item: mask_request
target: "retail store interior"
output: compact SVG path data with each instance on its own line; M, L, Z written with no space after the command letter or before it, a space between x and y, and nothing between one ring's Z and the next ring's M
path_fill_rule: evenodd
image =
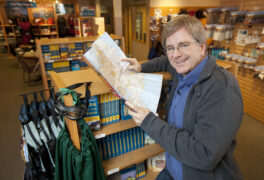
M201 20L206 29L207 47L208 54L216 57L218 64L235 76L238 81L241 90L244 106L244 118L236 136L237 142L234 154L235 159L245 180L259 180L264 179L264 80L264 0L218 0L214 1L208 0L195 1L173 0L75 0L21 0L14 1L0 0L0 83L1 100L0 109L1 120L0 133L0 161L2 165L0 169L0 179L16 180L24 178L26 163L24 152L25 140L20 118L22 106L24 102L23 95L27 94L29 104L33 98L33 92L39 92L43 90L45 98L49 97L47 89L55 88L55 92L61 84L56 81L57 74L73 72L77 73L87 71L91 69L82 57L90 49L93 42L106 31L127 57L132 57L144 62L155 57L162 56L164 52L161 43L161 31L168 21L180 14L188 14ZM152 158L164 152L162 148L153 145L149 151L154 151L139 158L134 152L136 158L135 175L140 179L155 179L161 168L146 161ZM118 155L126 159L133 150L142 153L149 150L143 145L138 145L138 149L134 149L123 154L116 154L110 157L102 157L103 165L106 176L125 172L134 165L129 162L115 162L110 160L118 159ZM123 129L119 123L123 121L120 114L120 122L112 122L108 124L98 121L103 126L109 126L118 129L95 134L97 138L101 135L108 136L124 131L138 127L132 119L127 121L130 125ZM168 82L172 79L169 74L164 74L164 81ZM106 161L118 166L106 166ZM164 117L164 109L161 108L160 116ZM164 157L157 161L165 161ZM71 137L75 144L77 140ZM144 167L140 166L143 161ZM103 90L97 93L102 94Z

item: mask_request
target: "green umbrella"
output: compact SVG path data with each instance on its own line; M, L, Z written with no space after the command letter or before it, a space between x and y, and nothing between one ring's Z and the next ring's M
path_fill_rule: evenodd
M77 120L79 131L81 134L81 140L80 144L81 148L81 151L77 150L74 146L70 138L70 135L65 125L60 132L56 143L55 174L55 180L70 180L74 179L79 180L105 180L105 177L101 159L99 153L96 142L92 133L88 125L83 119ZM72 95L74 105L78 106L80 102L79 98L77 93L68 89L60 89L60 94L57 100L60 99L63 103L63 95L69 94ZM60 107L60 111L68 109L66 107ZM89 94L91 93L86 93L86 99L90 100L89 99ZM86 91L89 91L87 85L86 87ZM61 112L64 114L68 114L68 112ZM87 103L85 108L87 109L88 105ZM78 112L84 113L78 109ZM61 101L59 106L62 106ZM73 110L72 106L70 110ZM82 115L76 115L80 117ZM75 119L75 117L72 118Z

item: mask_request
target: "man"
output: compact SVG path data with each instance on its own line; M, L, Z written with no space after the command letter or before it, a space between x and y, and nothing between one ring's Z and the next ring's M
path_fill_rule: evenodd
M162 33L162 44L166 51L167 55L152 60L141 65L135 59L131 58L123 60L130 62L129 69L138 72L145 72L168 71L172 74L172 86L167 103L167 122L163 121L152 112L143 107L139 107L129 102L125 102L131 109L129 113L137 124L152 138L165 149L166 164L166 168L158 175L157 179L193 180L201 179L206 180L216 179L221 180L242 179L239 169L234 159L233 154L236 143L235 136L240 126L243 115L243 104L239 86L236 80L230 73L216 65L216 60L211 56L206 56L206 40L204 27L198 19L187 15L179 15L173 20L168 22Z

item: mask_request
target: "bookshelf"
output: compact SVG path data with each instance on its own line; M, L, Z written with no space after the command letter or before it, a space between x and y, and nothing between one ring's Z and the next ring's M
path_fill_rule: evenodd
M47 38L36 39L37 51L40 63L42 79L44 89L48 88L51 80L48 74L53 71L59 72L75 70L72 65L74 61L75 62L79 63L79 66L86 65L81 57L89 48L93 42L99 37L97 36L92 36L88 37L83 37L67 38L63 38L45 39ZM111 35L112 38L117 41L120 47L124 52L124 38L120 36ZM87 69L87 67L81 67L78 69ZM72 45L75 46L72 49ZM77 43L78 45L78 50L77 47ZM48 96L48 93L45 95ZM66 50L62 48L66 48Z
M61 73L51 72L51 79L54 86L55 92L62 88L69 86L69 85L81 82L92 82L90 88L91 95L98 95L110 92L109 88L105 84L98 74L92 69L85 69L87 70L66 72ZM139 163L147 159L164 152L164 150L157 144L153 144L149 145L146 145L142 147L112 158L103 161L103 165L106 176L118 172L122 169L126 168L134 164ZM128 120L120 120L119 122L103 126L101 130L94 132L95 138L100 138L135 127L137 126L132 119ZM67 127L70 133L71 138L76 148L80 150L80 141L76 121L73 121L65 117ZM65 104L72 105L72 98L65 96ZM83 95L85 90L84 87L81 87L75 90ZM156 175L150 175L152 172L148 172L150 173L145 177L153 177ZM156 174L156 172L152 173Z

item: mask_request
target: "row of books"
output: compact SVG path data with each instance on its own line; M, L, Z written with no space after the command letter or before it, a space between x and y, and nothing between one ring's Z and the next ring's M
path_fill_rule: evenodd
M92 130L93 129L98 130L98 126L103 125L102 126L110 124L115 123L121 120L127 120L132 118L127 112L127 107L124 103L124 100L121 99L115 96L111 93L106 93L96 96L91 96L89 100L89 104L87 112L85 118L84 118L87 124L88 123Z
M50 61L51 60L66 59L71 58L75 58L80 57L91 48L93 41L90 41L86 42L80 42L64 44L43 45L41 47L44 60ZM115 41L119 46L120 44L120 40L115 40Z
M61 61L45 63L45 70L47 75L49 75L49 71L50 72L54 71L58 73L61 72L74 71L84 69L86 69L88 66L85 62L77 60L72 60L74 61Z
M69 61L65 61L61 62L57 62L49 63L45 63L45 70L47 75L51 74L49 73L53 71L58 72L66 72L71 70Z
M136 127L127 130L121 131L117 133L109 135L103 138L97 139L97 143L100 153L102 160L104 160L112 158L126 153L139 148L143 147L145 144L144 132L140 127Z
M120 120L119 111L119 98L115 96L111 93L108 93L100 95L100 101L101 119L101 123L102 125L106 125L117 122Z
M146 171L145 164L143 161L142 163L136 164L122 170L120 172L107 177L107 180L134 180L143 178L146 174Z

